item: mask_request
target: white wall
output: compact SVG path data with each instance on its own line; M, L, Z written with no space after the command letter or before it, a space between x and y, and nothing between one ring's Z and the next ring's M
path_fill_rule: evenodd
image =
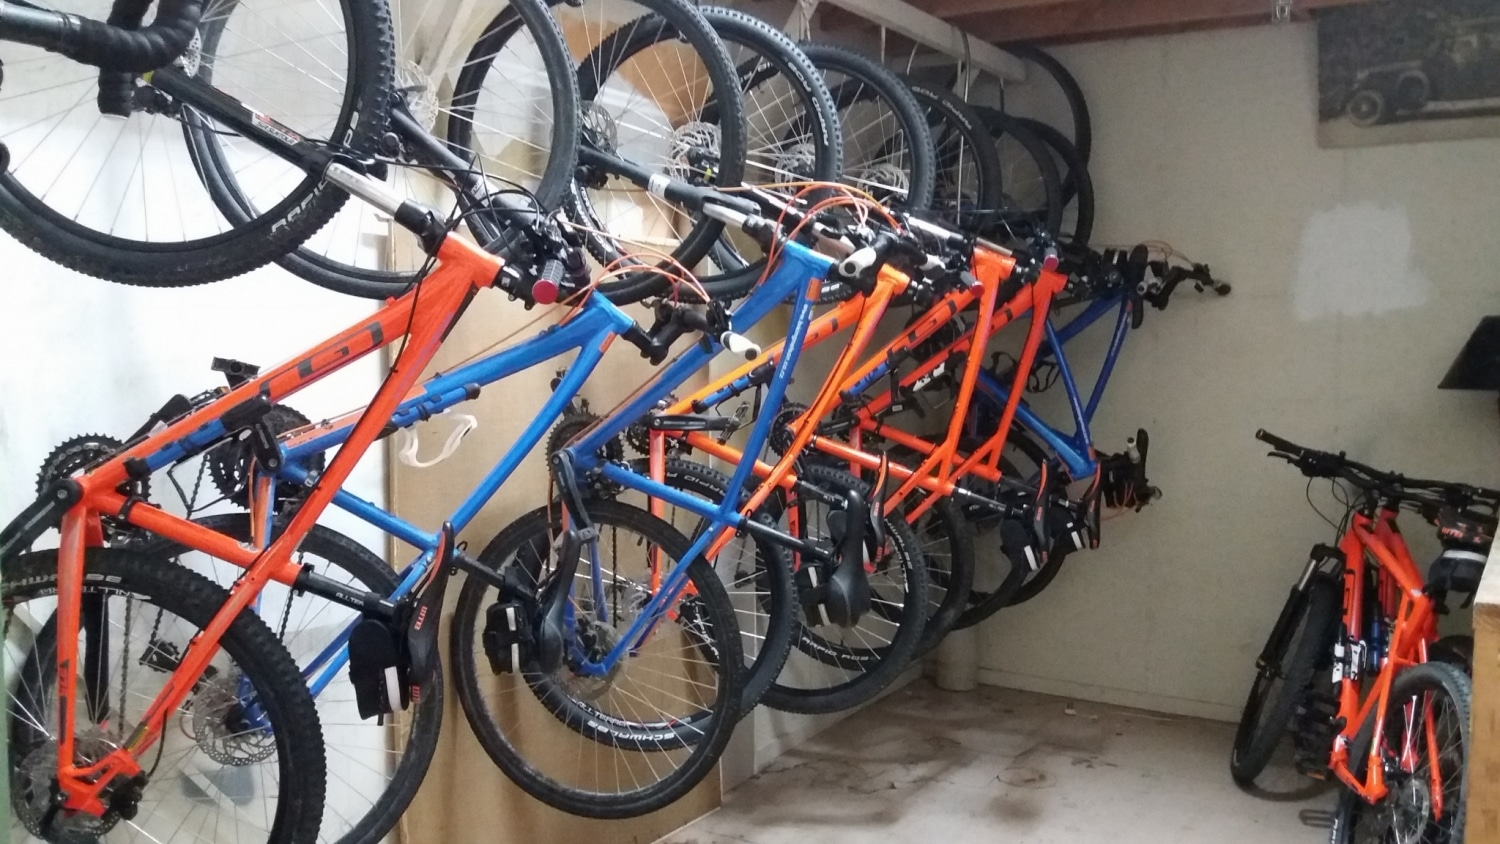
M1253 660L1310 546L1333 536L1303 500L1304 479L1251 437L1257 428L1409 473L1493 484L1500 480L1500 423L1493 395L1437 391L1436 385L1481 315L1500 312L1495 253L1500 226L1500 139L1326 151L1315 146L1315 28L1292 25L1083 45L1056 51L1089 96L1095 127L1093 175L1099 199L1096 244L1164 238L1235 285L1228 299L1208 301L1185 288L1166 312L1148 311L1144 328L1131 336L1094 428L1101 449L1116 451L1138 425L1152 433L1150 476L1166 497L1145 511L1106 522L1101 550L1072 557L1050 590L1030 605L1002 613L983 628L982 677L987 682L1210 717L1236 718L1251 676ZM1092 336L1069 360L1091 373L1107 337ZM1433 549L1427 528L1411 517L1407 528L1420 560Z

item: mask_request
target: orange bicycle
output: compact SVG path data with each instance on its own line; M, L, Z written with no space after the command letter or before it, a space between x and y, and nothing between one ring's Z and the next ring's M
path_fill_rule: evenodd
M1316 545L1257 662L1258 672L1242 715L1231 758L1231 773L1238 782L1249 785L1264 769L1288 729L1296 738L1298 770L1316 778L1335 778L1344 785L1333 842L1459 842L1463 836L1471 683L1461 668L1439 659L1438 615L1446 612L1447 594L1477 589L1500 498L1500 491L1382 472L1337 454L1308 449L1260 430L1256 436L1309 478L1330 478L1354 491L1335 546ZM1402 509L1414 509L1438 527L1444 548L1425 582L1395 522Z

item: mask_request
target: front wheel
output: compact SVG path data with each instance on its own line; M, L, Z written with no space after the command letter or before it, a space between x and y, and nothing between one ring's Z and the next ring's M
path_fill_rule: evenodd
M1312 679L1319 656L1331 650L1341 593L1339 585L1331 576L1315 572L1304 588L1293 591L1258 661L1258 670L1242 714L1231 755L1230 768L1233 778L1242 785L1250 784L1265 769L1285 732Z
M600 818L632 817L659 809L685 795L713 769L737 721L743 658L733 610L719 577L701 560L688 569L688 588L646 634L613 663L603 657L617 646L676 565L682 565L690 543L679 532L640 509L608 501L590 501L588 509L598 540L585 544L569 594L566 658L558 669L545 673L534 652L504 638L512 617L530 624L533 616L514 595L544 586L557 564L554 541L562 529L562 507L541 508L523 516L490 541L479 560L496 578L471 576L461 590L451 626L451 670L465 716L492 761L523 790L551 806L576 815ZM603 674L591 671L590 664L608 665ZM504 577L507 595L494 584Z

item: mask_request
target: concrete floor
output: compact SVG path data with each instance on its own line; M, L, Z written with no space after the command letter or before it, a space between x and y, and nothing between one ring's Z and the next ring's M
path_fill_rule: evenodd
M666 844L835 844L876 840L990 844L1122 844L1126 842L1227 842L1234 844L1299 844L1325 841L1334 792L1286 771L1282 793L1251 796L1235 787L1226 768L1233 726L984 686L972 692L950 694L920 679L786 755L726 796L723 808L661 840Z

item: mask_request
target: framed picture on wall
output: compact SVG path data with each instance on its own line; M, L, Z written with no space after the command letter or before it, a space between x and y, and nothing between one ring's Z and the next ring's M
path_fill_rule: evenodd
M1319 77L1319 142L1324 148L1500 136L1500 3L1495 0L1385 0L1326 10L1318 19Z

